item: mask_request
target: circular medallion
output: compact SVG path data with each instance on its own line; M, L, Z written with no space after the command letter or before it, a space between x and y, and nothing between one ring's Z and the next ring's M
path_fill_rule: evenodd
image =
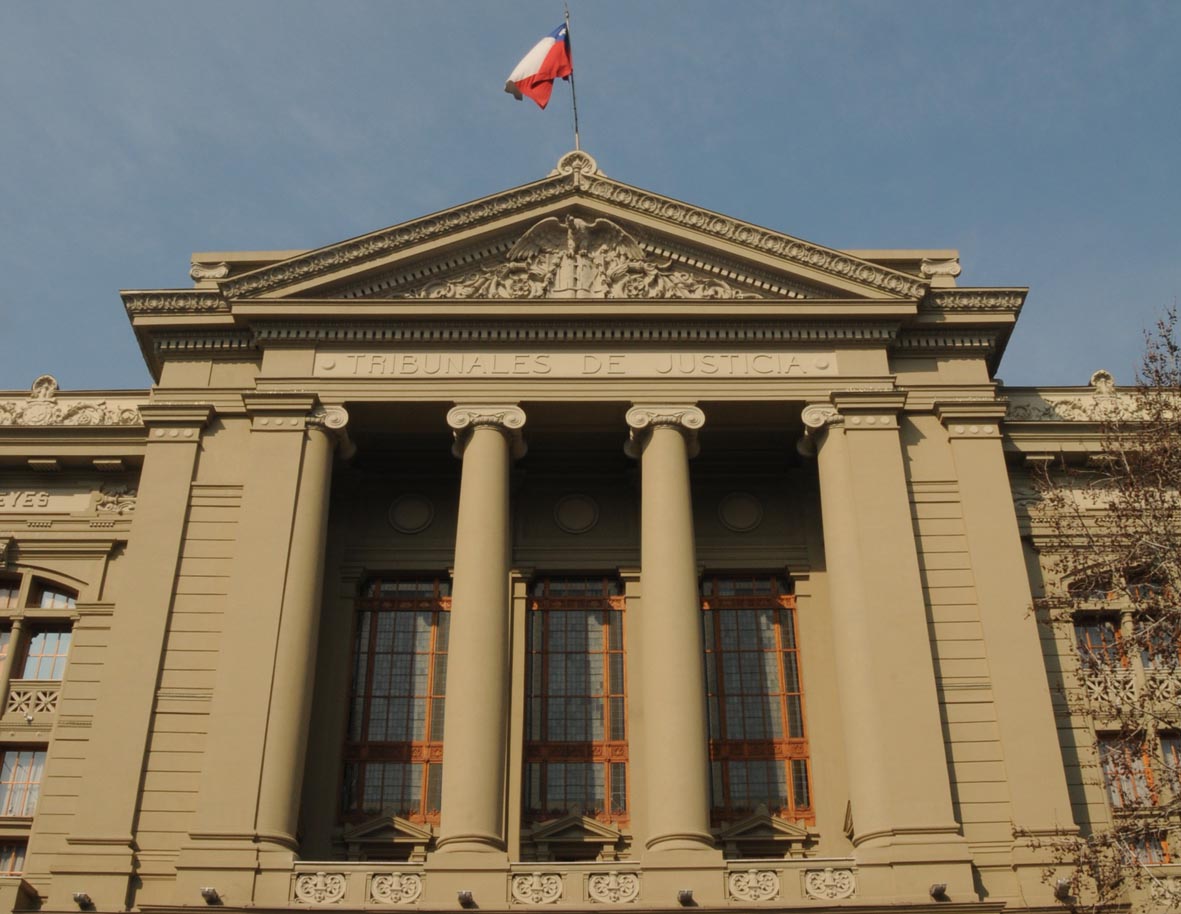
M599 512L598 505L594 499L588 496L580 494L571 494L559 499L555 506L554 513L554 519L556 523L564 532L572 534L580 534L588 532L597 524Z
M429 527L433 520L434 510L432 503L424 496L416 494L411 494L398 497L391 505L388 514L389 523L399 532L405 534L414 534L419 533Z
M748 532L758 527L763 517L763 507L761 502L753 495L743 492L733 492L723 497L718 506L718 516L722 524L730 530L736 532Z

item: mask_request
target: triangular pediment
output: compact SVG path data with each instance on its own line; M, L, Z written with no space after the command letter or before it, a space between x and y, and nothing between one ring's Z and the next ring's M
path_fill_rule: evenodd
M429 828L395 815L384 814L343 829L342 838L347 842L392 842L425 843L431 839L432 834Z
M641 190L605 177L585 152L566 154L555 171L542 180L353 239L218 275L210 273L207 281L227 299L396 299L419 298L488 299L568 298L683 299L920 299L930 284L924 278Z
M542 841L556 843L575 841L594 841L615 842L621 838L622 834L618 829L590 817L574 814L536 826L529 833L530 839L536 842Z
M720 830L719 837L723 840L739 840L743 841L758 840L806 840L810 837L808 830L799 824L772 816L764 811L759 811Z

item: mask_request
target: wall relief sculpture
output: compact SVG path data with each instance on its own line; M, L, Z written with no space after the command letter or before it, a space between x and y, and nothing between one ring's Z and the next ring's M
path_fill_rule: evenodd
M410 297L435 298L533 299L538 298L621 299L754 299L762 296L738 290L724 281L672 269L672 260L649 257L634 238L614 222L600 218L589 221L574 216L545 218L527 231L508 252L505 263L473 271L458 278L433 282L410 294Z
M102 426L106 425L125 426L141 425L138 409L130 403L109 403L105 400L80 399L58 400L58 383L52 376L42 375L34 381L27 399L14 401L0 401L0 426L48 426L57 425L80 426Z

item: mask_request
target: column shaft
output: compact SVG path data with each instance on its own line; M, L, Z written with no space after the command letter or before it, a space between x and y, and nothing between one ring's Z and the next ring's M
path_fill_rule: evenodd
M510 623L509 564L510 560L509 475L513 454L512 431L524 425L524 414L515 407L473 410L457 407L448 416L449 424L466 438L458 442L463 462L457 525L448 661L439 847L442 851L504 852L505 846L505 816L504 803L507 754Z
M260 787L257 830L260 835L273 837L277 842L294 844L296 839L317 649L317 637L323 585L323 563L335 438L325 430L309 429L305 446L283 598Z
M645 710L644 756L645 760L647 848L661 851L712 849L709 814L709 757L701 623L689 465L690 443L685 436L703 424L704 418L697 408L662 409L658 412L635 408L628 413L629 424L647 437L642 440L641 559L642 606L637 618L644 656L637 696Z

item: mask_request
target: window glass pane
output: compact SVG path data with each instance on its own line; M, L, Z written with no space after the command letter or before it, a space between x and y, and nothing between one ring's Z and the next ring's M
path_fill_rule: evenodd
M1115 667L1121 665L1121 654L1118 642L1118 628L1116 620L1108 618L1085 618L1076 621L1074 626L1077 648L1083 665L1099 667Z
M1151 804L1154 800L1149 785L1150 771L1142 747L1136 747L1116 738L1101 737L1098 744L1101 768L1112 809Z
M623 648L625 637L620 582L600 577L553 577L533 582L527 619L526 724L524 807L526 821L538 822L577 811L609 821L626 819L626 708Z
M71 638L69 627L55 626L31 628L22 674L20 678L39 680L61 680L64 674Z
M366 583L358 603L350 702L350 720L344 754L343 807L346 817L354 820L378 812L389 812L419 821L437 821L439 802L450 585L447 581L429 577L374 579Z
M812 817L803 702L794 615L794 600L785 579L765 577L715 578L703 586L702 618L714 810L715 819L731 819L764 805L775 815Z
M23 871L26 849L25 842L3 841L0 845L0 875L20 875Z
M20 583L19 579L0 579L0 609L8 609L17 608Z
M46 754L44 750L28 749L11 749L3 752L3 760L0 766L0 816L33 816L40 788Z

